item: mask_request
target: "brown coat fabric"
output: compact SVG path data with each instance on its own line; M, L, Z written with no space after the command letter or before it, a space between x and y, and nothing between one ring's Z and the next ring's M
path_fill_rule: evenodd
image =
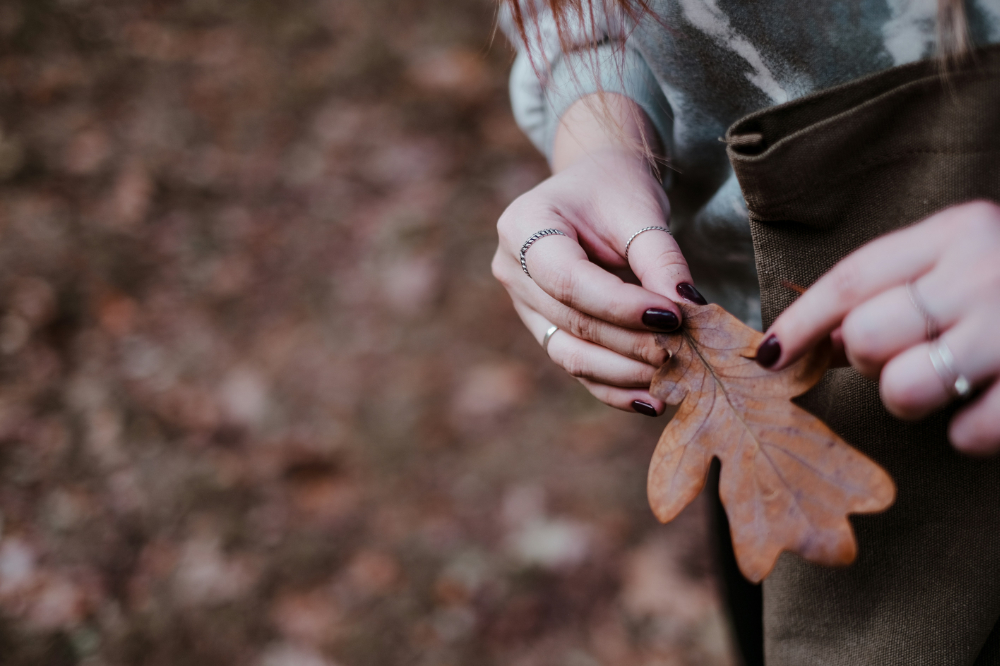
M851 443L887 468L898 484L898 503L884 514L853 518L861 552L855 565L837 570L815 566L786 553L764 585L765 653L769 666L847 665L1000 665L1000 459L972 460L957 453L947 442L946 427L953 411L946 411L919 423L903 423L887 413L880 403L877 385L844 368L831 372L802 402ZM855 248L885 233L917 221L944 207L980 197L1000 201L1000 47L978 50L973 60L942 73L940 62L923 62L896 68L743 118L727 132L728 151L748 205L762 295L765 327L796 297L780 281L809 285Z

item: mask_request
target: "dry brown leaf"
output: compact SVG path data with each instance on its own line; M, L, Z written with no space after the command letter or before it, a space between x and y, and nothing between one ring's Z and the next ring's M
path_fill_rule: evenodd
M650 393L668 404L681 406L662 434L653 455L648 476L648 497L655 515L664 523L674 518L703 488L712 458L721 459L720 496L729 518L735 553L741 572L756 583L768 575L782 550L792 551L811 561L827 565L845 565L853 562L858 548L847 514L883 511L893 503L896 489L891 478L879 465L844 442L820 420L790 401L816 384L829 365L829 348L821 348L779 373L763 369L752 359L763 337L718 306L682 306L685 322L681 331L671 335L657 335L658 344L672 355L654 376Z

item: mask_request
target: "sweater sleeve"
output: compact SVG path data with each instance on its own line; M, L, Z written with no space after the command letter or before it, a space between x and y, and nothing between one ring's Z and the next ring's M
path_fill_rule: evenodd
M528 25L529 44L523 44L513 27L508 11L501 19L501 24L518 49L510 79L510 96L516 121L540 151L551 159L553 143L560 119L572 104L586 95L598 92L621 94L635 101L647 114L668 151L671 132L671 114L664 94L641 53L625 44L621 21L608 20L604 11L596 11L586 24L571 31L568 37L570 52L563 52L551 16L545 7L534 7L524 15L534 17L532 25Z

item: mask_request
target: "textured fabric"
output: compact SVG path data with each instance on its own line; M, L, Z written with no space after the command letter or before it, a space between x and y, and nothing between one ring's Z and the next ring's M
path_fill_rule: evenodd
M669 117L664 113L666 103L656 81L641 55L619 42L605 42L592 48L561 55L548 66L549 77L544 98L529 95L523 98L542 105L538 107L515 106L516 119L523 130L550 156L559 120L572 104L586 95L597 93L617 93L636 101L651 119L658 136L665 136L670 131ZM518 87L531 82L531 78L511 76L511 98L518 99ZM525 59L517 63L517 67L531 67L532 63Z
M537 29L529 27L530 46L522 46L511 76L511 95L516 118L542 151L549 155L558 119L574 98L603 86L636 99L653 120L669 153L669 180L665 185L672 205L671 229L690 263L697 287L704 295L752 325L760 327L758 296L751 239L743 199L719 139L733 122L747 114L901 64L934 56L937 0L676 0L651 0L652 14L633 26L621 16L605 10L606 1L583 0L585 21L568 19L567 45L577 53L568 67L564 62L554 23L542 0L519 0L529 16L537 16ZM1000 0L966 0L973 40L980 45L1000 42ZM515 43L519 42L507 13L500 22ZM598 68L589 67L594 49L605 49ZM619 60L609 65L605 55L619 53ZM632 85L652 78L656 85ZM625 85L614 80L623 71Z
M832 371L801 401L849 442L885 466L898 484L898 502L883 514L852 518L859 543L859 558L852 566L837 570L814 566L786 552L764 585L765 653L769 666L954 665L1000 665L1000 458L976 460L960 456L947 442L946 428L952 412L947 410L919 423L903 423L890 416L880 403L877 385L848 369ZM769 324L796 297L781 281L808 286L853 249L887 232L912 223L944 207L980 197L1000 201L1000 47L979 50L973 63L942 76L937 62L923 62L889 70L740 120L727 132L728 151L747 203L761 289L764 324Z

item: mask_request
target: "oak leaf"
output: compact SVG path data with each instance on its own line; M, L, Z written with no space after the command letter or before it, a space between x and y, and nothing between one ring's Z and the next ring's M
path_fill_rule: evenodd
M819 419L790 401L817 383L829 365L830 346L821 346L802 359L777 373L763 369L753 359L763 336L716 305L700 306L681 305L685 324L678 333L657 336L657 342L671 357L656 371L650 394L680 408L666 427L653 454L648 475L648 497L654 513L663 523L675 518L702 490L713 456L721 460L719 494L728 516L737 562L745 577L757 583L769 574L782 550L792 551L813 562L834 566L852 563L858 547L847 514L877 512L888 508L895 499L895 486L890 476L879 465L847 444Z

